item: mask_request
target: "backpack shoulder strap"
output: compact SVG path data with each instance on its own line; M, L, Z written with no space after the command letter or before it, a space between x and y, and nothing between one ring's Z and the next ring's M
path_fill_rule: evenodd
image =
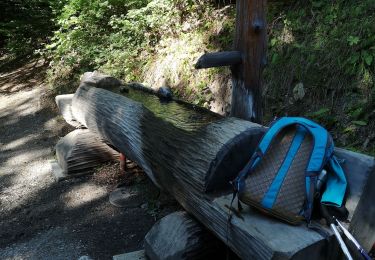
M253 155L249 161L239 174L239 178L246 178L250 172L262 158L267 151L273 140L282 129L291 125L300 125L306 129L313 137L314 142L314 146L313 151L311 155L307 169L307 175L312 174L318 174L321 170L323 164L326 151L327 143L330 139L328 133L324 128L317 124L307 119L299 117L282 117L272 123L272 124L266 133L265 133L257 147Z

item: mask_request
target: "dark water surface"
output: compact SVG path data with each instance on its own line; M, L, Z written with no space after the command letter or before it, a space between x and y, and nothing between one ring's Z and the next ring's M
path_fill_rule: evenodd
M177 127L187 131L193 131L198 130L212 122L217 121L223 117L206 109L189 104L182 101L176 100L168 101L164 101L154 94L148 93L146 91L135 89L129 88L129 92L125 93L120 92L119 88L114 88L116 89L111 89L111 91L124 96L133 100L141 103L148 109L154 113L157 117L161 118Z

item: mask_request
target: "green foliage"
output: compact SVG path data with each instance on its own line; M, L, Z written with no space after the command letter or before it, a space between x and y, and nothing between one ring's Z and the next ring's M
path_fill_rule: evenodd
M340 145L355 147L361 139L365 140L367 135L372 135L374 127L372 123L374 119L375 77L375 2L371 0L366 0L359 2L340 0L336 1L310 0L285 3L270 3L268 17L269 25L269 64L265 70L266 91L266 113L273 117L275 113L281 115L286 114L303 115L311 117L329 127L337 138ZM302 101L290 103L291 88L298 82L303 82L306 94Z
M153 52L153 48L159 41L161 37L174 33L178 25L181 14L176 6L179 1L165 0L142 1L114 0L103 1L99 0L71 0L64 8L58 19L59 29L55 33L51 43L47 48L54 58L54 62L51 75L56 75L61 67L70 68L72 72L77 73L88 70L99 69L109 72L115 76L130 80L134 80L140 76L142 66L147 60L140 59L144 53Z
M78 78L81 73L90 70L100 70L125 80L146 82L150 85L169 84L178 96L195 104L207 106L210 100L217 98L217 93L211 93L212 86L224 86L230 75L229 69L194 70L193 65L200 55L205 52L231 49L235 27L235 9L233 5L227 5L230 1L138 0L4 0L6 15L0 15L0 49L6 45L11 52L20 53L46 45L43 51L53 59L48 73L51 85L60 92L71 92L69 83ZM264 73L266 121L276 115L302 115L310 117L328 127L342 146L358 147L358 136L374 136L375 123L375 0L364 0L359 2L340 0L334 1L308 0L304 1L269 2L268 7L268 63ZM370 143L368 151L375 151L375 146Z
M30 53L42 47L44 43L46 43L54 28L54 24L53 20L58 13L65 1L41 0L2 0L0 4L0 49L9 54L20 55Z
M99 70L128 81L142 81L148 78L165 78L164 82L157 83L152 80L148 84L169 84L176 87L183 86L185 88L176 91L189 100L199 104L205 104L206 96L199 92L198 84L207 84L208 72L195 75L194 64L198 55L207 49L216 49L223 45L228 45L231 37L228 33L233 25L233 17L224 16L224 11L216 10L209 3L201 1L163 0L145 0L141 1L115 0L102 1L98 0L70 0L64 7L57 21L59 27L47 48L48 52L53 58L49 72L50 84L59 91L78 75L89 70ZM214 11L223 18L217 21L210 19ZM217 39L212 43L212 31L217 32ZM190 85L192 89L191 94L185 95ZM156 74L151 76L151 72ZM233 8L229 9L233 12Z
M352 121L353 124L360 126L366 126L367 124L367 122L363 121Z
M310 117L317 119L325 117L330 111L330 109L326 108L322 108L317 111L310 113L306 114Z

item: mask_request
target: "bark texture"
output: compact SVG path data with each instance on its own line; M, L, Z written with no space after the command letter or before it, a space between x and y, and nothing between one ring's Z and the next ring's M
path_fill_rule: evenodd
M210 233L206 228L199 223L186 212L180 211L168 215L156 223L147 234L145 237L145 250L146 254L150 259L157 260L172 260L176 259L180 260L201 259L221 259L226 252L224 244Z
M91 87L83 82L74 96L72 104L72 111L75 118L93 132L109 142L133 161L137 162L145 171L155 184L162 187L160 180L161 176L174 175L183 186L188 186L200 192L205 192L210 181L207 177L209 175L215 178L211 172L218 164L225 163L220 155L224 152L228 153L232 144L231 140L240 135L246 135L243 145L248 145L249 153L254 147L254 135L258 138L263 132L263 128L250 122L234 118L223 118L192 131L177 127L173 124L156 117L154 113L144 107L141 103L135 102L127 98L102 89ZM242 165L233 165L232 169L218 186L224 185L227 180L233 178L250 156L250 154L238 154Z
M76 174L91 173L95 167L99 166L103 163L109 161L119 159L119 153L109 146L100 138L86 129L77 129L60 139L56 146L56 156L59 164L65 174Z

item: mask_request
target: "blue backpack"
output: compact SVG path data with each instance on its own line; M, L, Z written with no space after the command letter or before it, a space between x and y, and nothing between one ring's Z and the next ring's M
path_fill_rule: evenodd
M312 214L313 202L318 177L324 168L327 172L326 189L322 194L321 203L339 207L342 205L347 185L345 175L338 161L333 153L334 149L332 138L325 128L310 120L298 117L282 117L272 123L270 127L263 137L250 160L232 183L240 201L278 218L282 219L292 224L297 224L304 220L309 222Z

